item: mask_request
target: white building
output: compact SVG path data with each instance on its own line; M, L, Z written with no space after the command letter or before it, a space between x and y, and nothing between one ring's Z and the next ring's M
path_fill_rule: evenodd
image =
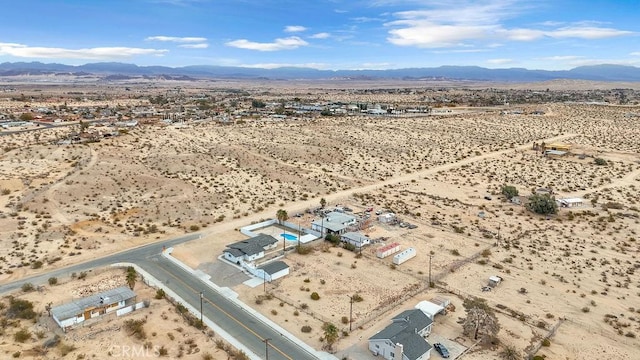
M366 245L370 245L370 239L364 235L358 232L348 232L341 235L341 241L354 245L356 248L360 248Z
M416 256L417 252L415 248L408 248L403 251L393 256L393 263L397 265L399 265L403 263Z
M51 314L55 322L65 331L72 327L85 321L106 314L113 312L124 307L135 303L136 294L129 287L120 287L79 299L69 303L51 308Z
M234 263L239 265L245 262L250 263L265 256L265 251L275 248L277 246L278 240L270 235L262 234L257 235L257 236L231 244L227 245L227 248L223 252L224 258Z
M345 233L349 227L355 225L357 221L356 217L351 215L335 211L327 214L321 219L317 219L312 222L312 230L320 232L323 238L326 234L336 234L340 235Z
M395 242L393 242L377 249L376 252L376 256L379 258L384 258L388 256L392 255L400 251L401 248L399 243Z

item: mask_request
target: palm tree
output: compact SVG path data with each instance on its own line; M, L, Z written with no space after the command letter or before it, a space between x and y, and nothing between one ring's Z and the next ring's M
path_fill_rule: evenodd
M339 332L337 327L333 324L328 322L324 324L322 328L324 332L324 337L326 341L328 348L331 349L334 343L338 340L339 336Z
M134 287L137 279L137 274L135 268L131 267L130 265L127 269L126 274L126 282L132 291Z
M286 211L283 209L279 209L276 214L276 216L280 224L281 226L282 224L282 223L288 219L288 215Z

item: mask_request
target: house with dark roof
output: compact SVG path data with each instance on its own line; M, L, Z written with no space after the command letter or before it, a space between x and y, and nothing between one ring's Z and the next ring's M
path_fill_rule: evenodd
M369 339L369 350L376 356L381 356L387 360L425 360L430 358L432 346L428 343L424 337L431 333L432 321L424 312L418 309L405 310L392 319L392 323Z
M136 294L128 287L120 287L83 298L61 305L51 308L51 314L55 322L65 331L70 328L87 320L101 316L112 312L135 303Z
M258 267L255 275L262 278L266 281L270 282L279 278L285 276L289 274L289 266L285 262L281 261L274 261L265 265Z
M224 258L239 265L244 262L252 262L260 258L264 257L266 251L277 247L278 240L273 237L272 235L260 234L254 237L227 245L227 247L223 252Z

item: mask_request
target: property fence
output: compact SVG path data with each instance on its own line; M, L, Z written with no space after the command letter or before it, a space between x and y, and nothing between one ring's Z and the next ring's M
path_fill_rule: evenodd
M531 360L543 345L544 340L553 337L560 326L566 320L562 318L561 318L553 325L545 337L541 338L543 339L537 343L532 349L527 352L527 354L526 358L530 360Z

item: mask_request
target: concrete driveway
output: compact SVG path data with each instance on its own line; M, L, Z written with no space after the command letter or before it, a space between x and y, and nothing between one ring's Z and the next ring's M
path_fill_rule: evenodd
M446 338L435 333L431 333L427 338L427 341L432 345L436 343L440 343L444 345L448 350L450 354L449 359L455 359L463 353L467 348L464 346L452 340ZM442 359L442 358L435 348L433 348L431 354L431 359Z

